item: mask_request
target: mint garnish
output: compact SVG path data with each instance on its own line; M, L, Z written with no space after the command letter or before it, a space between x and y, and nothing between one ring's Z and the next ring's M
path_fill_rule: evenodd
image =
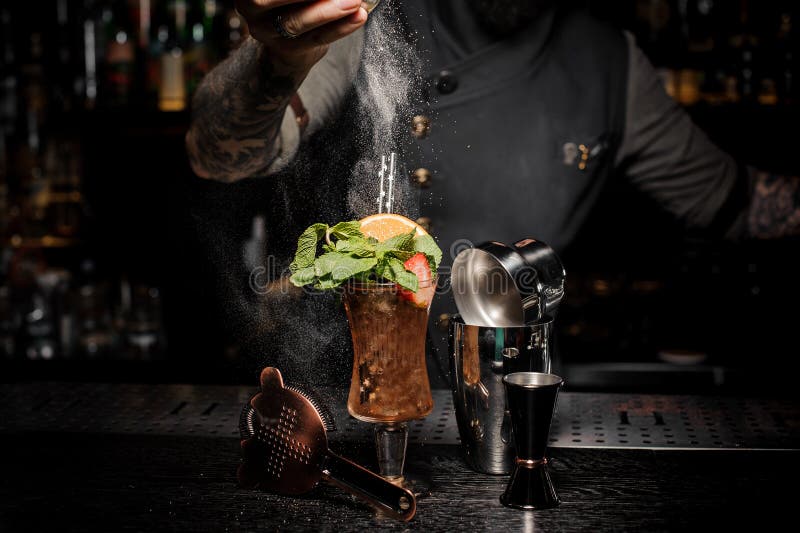
M402 287L416 293L418 289L418 278L415 274L406 270L402 261L394 257L388 256L382 261L377 270L377 274L384 279L395 282Z
M329 227L325 224L314 224L305 230L298 239L298 244L294 260L290 266L291 271L294 273L298 270L313 266L317 251L317 244L325 235Z
M437 270L442 258L442 251L430 235L420 235L415 238L414 249L426 255L430 268L433 273Z
M416 236L415 231L393 237L383 242L364 235L360 230L360 221L347 221L331 226L324 224L313 224L300 235L294 260L290 265L291 276L290 281L297 286L311 286L323 290L337 288L350 279L362 281L388 281L397 283L401 287L415 293L418 289L418 279L415 273L407 271L403 263L418 252L425 254L434 275L443 255L432 237L428 235Z

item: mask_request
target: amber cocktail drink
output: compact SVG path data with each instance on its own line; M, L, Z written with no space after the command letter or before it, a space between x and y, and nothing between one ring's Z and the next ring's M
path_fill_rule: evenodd
M403 216L391 212L396 165L393 152L387 167L385 155L381 161L379 207L379 212L357 221L340 222L332 226L324 223L311 224L299 237L295 257L290 266L292 283L299 287L311 286L316 289L342 291L353 343L354 358L348 404L349 413L356 418L375 424L375 437L381 474L392 482L409 487L402 474L407 438L407 422L427 416L433 407L425 360L427 321L430 307L436 288L436 272L443 254L435 240L417 223Z
M345 287L344 300L353 343L354 358L348 402L348 410L353 417L376 424L376 441L382 476L399 483L403 481L403 466L407 436L407 421L424 418L432 411L433 403L425 360L425 345L429 308L435 288L435 280L420 281L416 299L393 283L350 283Z
M428 316L428 306L420 307L401 298L397 286L393 284L352 284L347 290L345 304L353 342L354 356L351 386L348 401L348 409L351 415L361 420L371 422L402 422L423 418L431 412L433 405L425 362L425 340Z

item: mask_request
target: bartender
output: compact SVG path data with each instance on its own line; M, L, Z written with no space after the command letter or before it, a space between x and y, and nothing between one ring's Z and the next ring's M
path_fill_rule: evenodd
M386 1L370 14L361 0L237 0L237 9L248 22L251 37L208 75L196 93L187 147L195 174L224 183L258 177L272 192L271 202L284 204L284 215L274 222L273 233L297 234L314 221L331 222L368 214L347 203L349 178L364 152L358 140L364 129L375 126L364 102L365 60L373 45L413 47L421 58L422 82L411 86L407 116L397 116L391 143L401 151L419 202L407 212L435 236L449 261L462 240L511 242L529 235L561 250L573 240L602 193L615 179L626 179L689 228L700 228L725 238L772 237L798 233L800 226L800 190L797 180L749 170L715 146L664 91L657 74L629 35L599 22L586 13L546 0L450 0Z

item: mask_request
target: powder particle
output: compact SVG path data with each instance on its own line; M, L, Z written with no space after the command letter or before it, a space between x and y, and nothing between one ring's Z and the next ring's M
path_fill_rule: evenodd
M398 10L392 2L384 2L380 8L373 12L367 26L361 72L356 81L356 90L359 102L359 110L364 122L372 125L368 132L360 132L356 140L362 148L362 156L353 168L349 185L348 203L351 211L359 218L376 212L379 189L378 173L382 154L388 157L391 151L398 152L397 177L394 193L395 197L394 211L401 214L409 214L417 209L410 190L408 180L402 178L406 175L402 147L395 142L399 134L405 130L413 113L412 94L421 81L420 60L415 47L409 41L399 17Z

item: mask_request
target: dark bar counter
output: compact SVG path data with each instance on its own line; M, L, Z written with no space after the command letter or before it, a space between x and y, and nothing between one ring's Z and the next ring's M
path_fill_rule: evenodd
M376 517L370 509L334 487L320 486L305 497L293 498L240 489L234 476L239 459L238 419L241 406L256 390L233 386L137 385L34 382L0 385L3 484L0 493L0 531L227 531L408 529L430 531L476 530L577 531L653 531L715 528L767 530L792 523L800 454L800 410L794 400L574 393L562 392L551 434L552 473L563 504L552 511L522 512L504 508L498 501L507 477L475 474L462 461L449 391L435 390L436 410L425 420L411 424L406 471L417 474L432 484L432 496L419 500L416 516L409 524ZM338 430L329 434L332 450L376 470L370 426L347 417L344 391L319 391L334 413Z

